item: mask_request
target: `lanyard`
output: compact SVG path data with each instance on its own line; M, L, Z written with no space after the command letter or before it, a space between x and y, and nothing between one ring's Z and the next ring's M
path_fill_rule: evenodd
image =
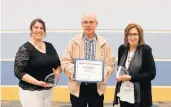
M129 69L130 65L131 62L135 55L136 49L131 57L130 56L130 51L128 51L128 58L127 56L128 60L128 68L126 69Z

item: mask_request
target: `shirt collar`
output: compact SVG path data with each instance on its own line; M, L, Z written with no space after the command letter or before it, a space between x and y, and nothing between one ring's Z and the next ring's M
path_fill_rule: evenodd
M97 39L96 35L94 35L92 40L89 40L87 36L85 35L83 35L83 39L87 41L96 41Z

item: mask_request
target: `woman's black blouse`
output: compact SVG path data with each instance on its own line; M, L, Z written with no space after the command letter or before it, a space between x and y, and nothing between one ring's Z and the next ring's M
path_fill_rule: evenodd
M18 51L15 58L14 67L14 72L16 77L20 80L19 83L19 87L20 87L25 90L33 90L31 91L38 90L49 89L51 88L46 88L39 86L34 85L21 80L23 76L23 75L28 74L40 81L44 81L46 76L54 71L51 70L54 68L56 69L59 65L60 67L60 60L56 51L52 44L47 42L44 42L46 47L46 53L43 53L36 49L30 42L27 42L21 46Z

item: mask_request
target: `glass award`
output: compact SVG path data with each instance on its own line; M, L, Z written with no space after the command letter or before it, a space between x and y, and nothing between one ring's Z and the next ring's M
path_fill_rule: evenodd
M116 73L116 77L124 75L129 75L129 74L128 70L124 67L123 66L119 66L117 72Z
M52 73L48 75L47 75L44 82L46 83L48 87L53 87L57 85L58 83L58 79L56 77L56 73Z

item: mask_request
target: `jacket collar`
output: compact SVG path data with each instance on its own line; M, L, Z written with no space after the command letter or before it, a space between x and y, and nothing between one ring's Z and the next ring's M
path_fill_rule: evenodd
M79 34L71 40L73 40L73 41L79 45L79 43L80 45L83 40L83 33L81 33ZM100 46L104 45L106 42L107 44L106 40L105 40L100 36L97 34L95 34L97 38L97 42L99 42Z

